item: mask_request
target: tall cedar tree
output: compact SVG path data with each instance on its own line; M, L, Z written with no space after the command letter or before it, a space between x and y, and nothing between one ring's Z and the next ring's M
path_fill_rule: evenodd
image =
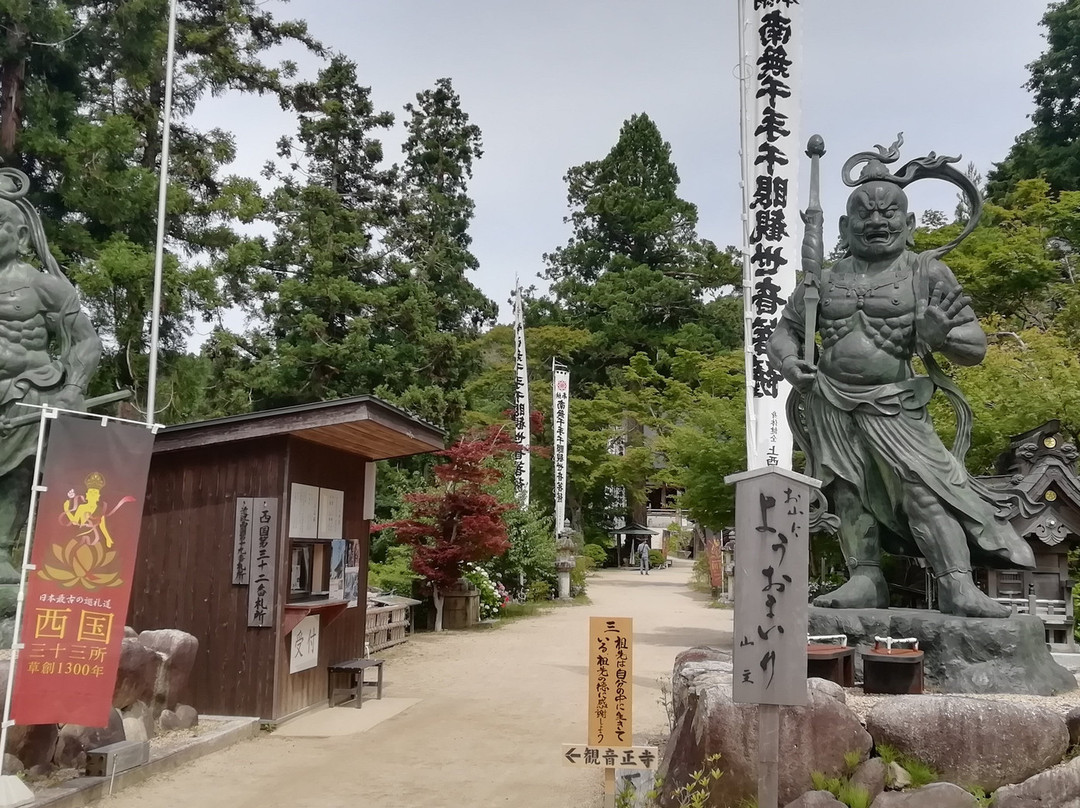
M77 285L107 348L93 391L133 386L144 401L151 299L165 68L168 0L0 0L0 22L9 33L0 60L0 82L11 95L0 124L7 160L26 169L55 254ZM184 350L194 317L212 318L245 281L244 270L252 258L251 243L236 233L235 224L250 221L259 210L258 187L253 180L221 175L236 153L232 135L219 129L198 131L189 120L200 99L231 91L270 94L286 105L293 64L264 64L263 55L274 46L295 42L321 53L302 22L277 22L258 0L181 0L178 11L177 66L173 116L162 326L162 419L173 420L203 413L204 404Z
M336 57L314 83L299 85L295 95L301 123L296 142L283 140L280 155L286 167L268 166L268 175L280 183L267 208L275 234L263 262L264 270L255 288L256 314L266 325L240 339L220 332L210 348L222 390L237 388L228 378L244 379L254 394L249 406L260 408L372 392L434 422L456 429L466 409L464 387L480 363L473 344L480 328L494 316L494 305L466 277L478 264L468 249L473 204L466 191L473 163L481 154L479 129L470 124L448 79L441 80L409 105L404 165L384 169L382 144L375 135L392 125L393 115L373 109L369 88L358 87L355 64Z
M739 283L739 271L730 254L718 250L712 243L697 236L697 207L678 196L679 175L671 157L671 149L649 116L640 113L624 123L617 143L605 158L570 169L566 176L571 213L566 220L574 229L568 244L545 256L545 276L550 282L551 300L533 302L530 324L555 324L584 329L594 335L581 363L573 367L577 382L611 382L633 354L643 352L662 364L680 347L714 353L739 344L738 302L734 295L706 300L726 286L733 288Z
M393 114L375 110L369 88L358 86L354 63L335 56L314 82L298 84L294 96L300 124L296 139L283 138L278 145L282 165L268 164L265 175L279 184L267 202L267 219L275 227L253 287L256 314L263 323L241 339L220 331L207 353L234 355L219 368L240 367L255 409L331 399L372 391L390 366L380 360L391 347L372 343L377 321L393 315L381 290L386 264L372 244L388 222L395 172L382 167L383 149L375 134L392 126Z
M470 122L450 79L442 77L433 88L416 94L416 103L405 104L407 137L402 147L404 159L399 178L400 203L387 238L398 281L387 293L390 307L413 315L391 323L383 339L397 342L400 356L393 379L386 382L379 391L407 408L454 430L459 429L468 403L464 392L469 379L480 371L481 361L475 342L482 329L493 322L497 307L467 277L480 266L472 251L469 230L475 206L467 191L474 164L483 154L480 128Z
M436 630L442 630L443 592L461 579L463 564L487 561L505 553L510 547L504 513L515 508L514 504L500 502L490 491L504 476L494 461L519 449L505 425L492 425L482 432L464 437L448 449L436 454L446 461L434 467L438 490L432 493L414 493L404 496L413 511L410 518L374 526L373 530L394 529L398 541L413 546L412 568L431 584L436 606Z
M1055 192L1066 190L1080 190L1080 0L1067 0L1050 4L1040 23L1045 30L1047 50L1028 66L1030 77L1025 87L1033 92L1036 109L1031 117L1033 126L1018 137L1004 161L995 165L988 178L988 194L999 202L1022 179L1045 178Z

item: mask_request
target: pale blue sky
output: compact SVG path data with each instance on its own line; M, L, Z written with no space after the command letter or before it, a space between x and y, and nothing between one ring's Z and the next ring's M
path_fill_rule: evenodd
M603 157L615 142L622 122L634 113L648 112L670 144L682 179L681 194L700 208L699 233L723 246L740 241L736 0L541 0L531 3L484 0L266 0L277 17L306 18L315 36L355 61L378 106L395 112L439 77L451 76L470 117L483 130L485 155L476 167L471 192L476 202L473 249L482 266L473 280L500 305L500 322L512 316L507 302L516 272L525 284L539 282L543 254L565 242L569 231L561 220L567 211L563 175L570 166ZM1041 0L804 0L801 139L820 131L829 149L823 163L823 199L831 246L845 193L838 174L845 157L905 133L904 160L933 150L973 160L984 174L1027 126L1032 106L1025 67L1045 46L1037 24L1047 5ZM228 97L203 103L196 120L235 131L240 154L234 171L254 176L273 154L276 138L291 131L295 122L270 99ZM913 208L954 209L954 189L912 189ZM399 160L399 130L386 139L388 160ZM303 57L301 73L312 76L318 63Z

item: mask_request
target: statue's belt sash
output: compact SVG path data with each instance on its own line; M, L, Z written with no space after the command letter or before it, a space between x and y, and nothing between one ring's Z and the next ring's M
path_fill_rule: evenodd
M841 411L884 416L896 416L904 412L922 412L935 392L935 385L929 377L919 376L899 382L880 385L860 385L841 382L819 372L816 376L814 392L819 394L833 406Z

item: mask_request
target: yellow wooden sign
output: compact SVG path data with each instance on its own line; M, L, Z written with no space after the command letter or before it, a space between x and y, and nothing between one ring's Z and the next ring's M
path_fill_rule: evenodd
M632 618L591 617L589 628L589 685L588 746L622 748L633 747L632 714Z

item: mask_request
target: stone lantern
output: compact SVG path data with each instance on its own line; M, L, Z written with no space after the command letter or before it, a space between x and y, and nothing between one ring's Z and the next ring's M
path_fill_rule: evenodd
M562 529L556 535L556 568L558 576L559 599L570 599L570 572L574 569L576 562L576 544L569 520L567 518Z

